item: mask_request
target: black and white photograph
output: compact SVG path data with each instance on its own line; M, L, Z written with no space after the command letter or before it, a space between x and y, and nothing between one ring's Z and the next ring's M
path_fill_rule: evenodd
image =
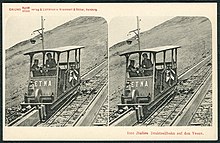
M10 3L3 3L2 8L2 29L3 41L2 45L3 89L2 98L3 140L8 141L26 140L31 141L45 140L62 141L79 141L90 140L94 141L103 140L109 141L114 140L156 141L167 140L213 140L217 139L218 112L217 63L217 4L213 3L127 3L120 4L106 3Z
M103 17L83 16L65 16L61 18L57 16L36 16L32 17L11 17L7 20L6 31L6 43L9 47L6 49L5 72L5 122L6 126L31 126L52 127L95 126L104 126L108 125L108 105L107 94L108 68L107 31L108 29L107 22ZM23 37L27 40L21 40Z
M109 86L110 90L109 95L110 113L109 117L110 121L110 126L212 126L212 90L211 86L212 80L212 32L211 23L209 19L205 17L195 16L155 17L120 17L112 19L109 25L110 29L110 38L114 31L120 31L118 38L123 41L114 43L109 49ZM117 41L114 36L112 41ZM119 23L123 24L120 27Z

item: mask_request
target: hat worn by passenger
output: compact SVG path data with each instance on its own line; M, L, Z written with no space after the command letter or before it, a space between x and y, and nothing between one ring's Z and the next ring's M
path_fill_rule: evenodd
M142 55L144 58L144 56L148 57L148 54L147 53L143 53Z
M51 56L52 58L52 54L50 53L45 54L48 56Z

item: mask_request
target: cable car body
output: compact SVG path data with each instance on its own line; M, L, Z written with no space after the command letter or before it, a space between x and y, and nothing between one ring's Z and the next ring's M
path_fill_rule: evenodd
M163 99L164 95L165 97L169 91L173 90L177 82L178 77L177 74L177 50L181 46L161 46L163 47L158 47L126 52L119 55L121 56L125 56L126 60L126 70L125 81L124 92L121 97L121 103L117 106L122 106L141 105L139 106L146 105L156 105L156 103ZM131 64L131 60L130 60L132 55L136 55L135 59L136 58L139 64L136 68L137 75L135 76L130 74L129 63ZM147 54L152 65L150 68L144 68L142 64L143 58L143 53ZM169 58L165 56L169 54ZM162 62L159 62L159 57Z
M83 46L65 46L67 47L62 47L51 49L47 49L35 51L28 52L24 54L30 57L29 79L28 82L28 90L24 97L24 103L20 104L24 106L30 105L32 106L41 105L53 105L58 102L61 102L68 98L67 93L75 89L75 91L79 90L80 84L80 52ZM47 64L47 54L53 56L50 58L54 59L55 63L54 67L50 67ZM42 61L37 70L33 70L33 65L36 60Z

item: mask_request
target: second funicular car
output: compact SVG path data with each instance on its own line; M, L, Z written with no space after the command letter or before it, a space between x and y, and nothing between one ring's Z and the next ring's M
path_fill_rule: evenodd
M121 56L125 56L126 60L126 66L125 85L124 92L121 97L121 104L118 106L133 106L131 105L151 106L155 105L166 97L170 91L172 91L177 83L178 76L177 75L177 50L181 46L176 46L170 45L172 46L164 46L152 48L143 49L134 51L125 52L119 55Z

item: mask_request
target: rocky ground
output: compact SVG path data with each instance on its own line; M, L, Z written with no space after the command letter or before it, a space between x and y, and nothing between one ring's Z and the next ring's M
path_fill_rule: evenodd
M187 69L198 62L207 55L211 55L211 34L212 30L210 21L204 17L175 17L147 31L141 32L141 49L167 45L180 45L182 48L178 50L178 74L182 73ZM78 18L63 24L49 31L45 32L45 48L52 48L71 45L81 45L87 47L81 51L82 55L81 60L82 61L81 68L82 74L86 72L99 63L101 63L107 56L107 38L108 30L107 23L103 18L97 17L78 17ZM6 55L5 70L5 96L6 108L18 105L23 100L23 96L27 88L29 58L22 54L28 51L37 49L41 49L41 44L38 36L36 36L37 43L34 45L30 44L29 40L21 42L5 51ZM120 103L120 96L123 91L125 72L125 58L119 56L119 53L125 51L138 49L137 42L133 41L131 45L127 45L125 40L109 48L109 98L110 112L115 109L117 104Z
M178 74L181 74L191 66L199 62L203 58L207 55L211 55L211 34L212 30L210 21L204 17L175 17L155 27L150 30L141 33L141 49L154 47L168 45L178 45L182 47L182 48L178 50ZM138 49L137 42L132 42L132 45L127 45L125 40L121 42L116 44L110 48L109 53L110 58L109 59L110 70L109 73L109 87L110 111L111 111L117 108L117 104L121 102L120 97L123 92L124 81L125 75L125 57L120 57L119 54L124 51L136 50Z
M83 16L84 17L79 17L61 25L49 31L45 32L45 48L54 48L63 46L76 45L86 46L81 52L82 53L81 58L81 72L82 74L90 70L91 68L100 63L107 57L107 23L104 18L99 17L95 17ZM41 49L41 41L37 35L34 39L37 41L33 46L29 41L30 40L23 41L6 50L5 74L5 96L6 108L18 105L23 99L24 92L27 92L28 71L29 63L29 57L23 55L25 52L38 49Z
M205 97L198 108L195 114L194 114L192 119L190 123L191 126L212 126L213 117L212 114L213 110L212 105L212 90L211 86L209 90L206 94Z

